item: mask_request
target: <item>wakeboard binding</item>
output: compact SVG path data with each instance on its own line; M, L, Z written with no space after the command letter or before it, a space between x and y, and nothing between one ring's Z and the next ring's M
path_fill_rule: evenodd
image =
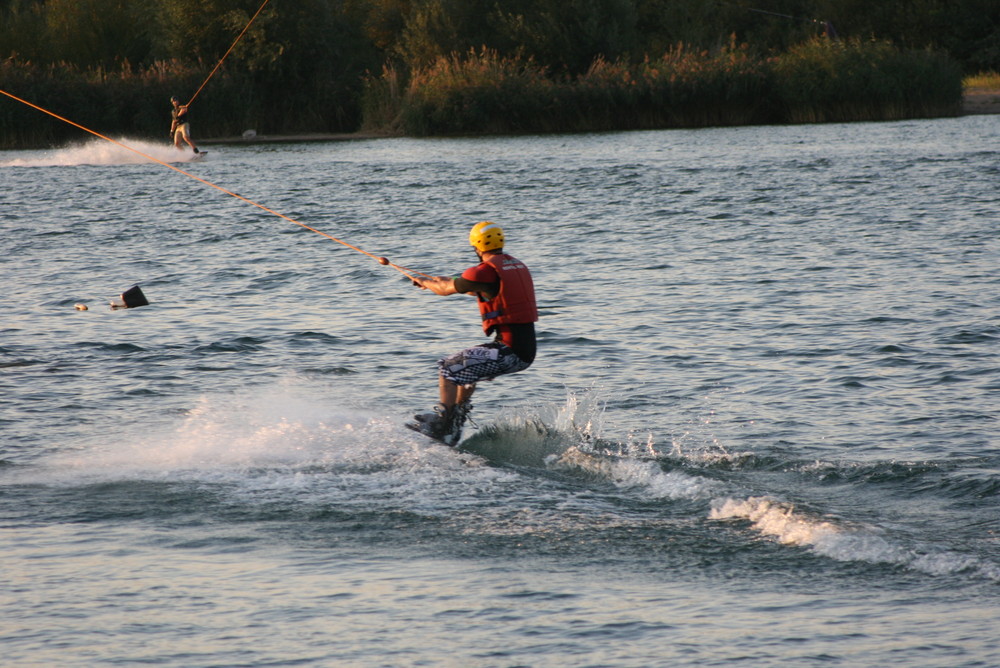
M437 404L431 412L414 415L414 421L406 423L407 427L451 447L457 446L461 439L463 427L468 417L472 407L469 402L464 402L448 408L442 404Z

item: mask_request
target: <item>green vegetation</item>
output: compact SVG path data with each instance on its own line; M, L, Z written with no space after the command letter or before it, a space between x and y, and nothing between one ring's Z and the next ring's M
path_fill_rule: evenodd
M1000 70L1000 4L993 0L909 0L905 5L855 0L370 0L272 0L191 106L195 137L237 135L249 127L263 134L366 131L409 134L538 132L873 119L957 114L963 73ZM0 88L102 133L167 139L170 94L189 100L260 6L263 0L0 0ZM80 137L81 131L0 95L0 148L52 145Z
M960 111L962 91L961 72L957 64L940 54L926 51L901 51L884 42L861 42L814 40L794 47L775 61L777 98L786 106L787 114L782 120L789 122L823 122L881 120L897 118L957 115Z
M776 121L767 98L773 87L770 71L764 62L750 57L745 49L727 48L714 54L690 52L679 47L659 59L632 65L620 61L613 63L598 58L585 73L575 77L554 77L531 59L503 57L491 50L473 51L463 56L439 57L435 63L414 72L404 90L395 71L387 69L379 79L369 81L365 97L365 116L368 130L397 129L412 135L479 133L527 133L746 124Z
M587 72L577 77L553 78L530 59L507 58L488 50L447 57L414 72L404 90L397 72L389 70L367 84L364 113L370 131L400 131L412 135L491 133L527 133L804 122L857 121L958 114L962 91L960 71L955 63L943 55L922 51L901 51L884 42L835 41L817 37L773 58L756 57L745 47L731 45L713 52L694 52L678 47L660 58L633 65L596 60Z

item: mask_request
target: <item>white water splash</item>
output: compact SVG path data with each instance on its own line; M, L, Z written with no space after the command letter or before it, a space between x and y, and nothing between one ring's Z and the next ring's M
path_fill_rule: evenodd
M782 544L808 547L819 555L840 561L895 565L931 575L938 576L959 573L968 573L991 580L1000 581L1000 566L972 556L951 552L907 548L879 534L877 530L869 527L851 526L837 519L820 517L798 509L792 504L767 497L752 497L741 500L726 498L715 501L708 517L713 520L744 519L752 523L752 527L764 535L776 537Z
M647 497L662 499L684 499L691 500L707 498L718 491L717 484L710 480L692 476L676 471L663 471L658 462L627 457L613 457L590 453L574 446L557 455L551 455L546 460L547 466L552 469L603 478L623 489L642 489Z
M0 163L0 167L40 167L63 166L141 164L152 162L149 158L118 145L99 138L94 138L82 144L69 146L49 151L36 151L24 152L28 156ZM160 161L171 163L188 162L199 157L188 148L176 149L172 144L122 137L115 140Z
M545 420L553 425L556 430L568 433L576 433L585 438L600 438L604 425L603 421L605 408L597 393L592 390L581 394L569 392L564 405L551 416L551 421Z
M432 445L391 418L367 410L338 406L333 407L299 396L297 392L279 387L245 396L204 396L179 424L150 427L140 434L114 433L96 443L40 459L35 466L16 475L19 482L62 483L77 484L85 480L184 479L229 477L244 482L248 471L273 470L292 475L298 471L325 470L389 469L410 472L420 469L438 471L482 465L474 456Z
M767 535L776 537L782 544L803 545L814 545L824 539L840 533L839 529L830 521L796 512L793 505L765 497L752 497L741 501L726 499L711 509L709 517L715 520L737 518L746 519L753 523L754 528Z

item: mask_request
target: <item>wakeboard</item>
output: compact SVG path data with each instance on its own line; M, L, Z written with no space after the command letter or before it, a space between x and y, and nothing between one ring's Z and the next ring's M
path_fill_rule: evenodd
M457 447L461 440L462 432L461 426L453 427L446 432L439 432L429 429L427 424L414 421L405 423L406 427L416 432L421 434L438 443L451 447Z
M463 428L472 406L465 404L456 407L454 414L447 420L442 419L433 413L415 415L411 421L407 422L405 426L437 442L450 447L457 447L461 441Z
M203 159L207 156L208 152L206 151L201 151L198 153L194 154L192 161L202 160Z

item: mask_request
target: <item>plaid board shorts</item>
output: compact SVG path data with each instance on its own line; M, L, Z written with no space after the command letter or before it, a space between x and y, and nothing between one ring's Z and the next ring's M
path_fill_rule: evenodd
M493 341L466 349L438 361L440 375L449 381L462 386L472 385L479 381L491 380L498 376L518 372L530 367L530 363L523 360L509 347L500 341Z

